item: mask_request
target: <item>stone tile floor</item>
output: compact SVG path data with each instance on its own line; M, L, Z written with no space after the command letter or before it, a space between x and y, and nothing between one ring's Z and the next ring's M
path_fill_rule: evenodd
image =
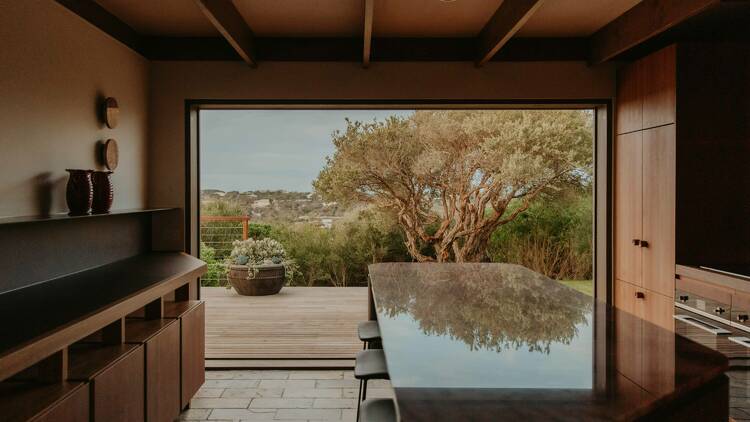
M205 383L192 401L190 409L182 413L180 420L197 420L242 422L247 421L339 421L354 422L356 417L356 405L359 383L353 376L353 371L331 370L317 371L307 370L231 370L227 371L207 371ZM389 398L394 396L389 381L369 381L367 393L368 398Z

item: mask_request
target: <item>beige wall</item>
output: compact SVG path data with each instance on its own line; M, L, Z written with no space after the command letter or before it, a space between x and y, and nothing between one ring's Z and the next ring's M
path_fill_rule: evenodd
M608 66L589 67L583 62L542 62L490 63L480 69L469 63L401 62L375 63L368 69L362 69L358 63L263 62L254 70L240 62L153 62L151 68L150 134L153 141L149 146L149 203L153 206L183 206L185 186L184 157L185 99L251 99L255 100L340 99L366 100L371 99L478 99L497 100L520 99L591 99L610 98L614 96L614 67Z
M67 174L65 168L98 168L95 153L96 141L111 138L117 139L120 147L120 165L113 177L115 188L114 208L130 208L146 206L147 107L148 103L148 61L51 0L0 1L0 216L31 215L40 213L38 197L39 180L44 180L47 173L52 185L52 212L66 211L64 191ZM107 129L97 119L97 99L102 96L117 97L121 108L120 126L113 130Z

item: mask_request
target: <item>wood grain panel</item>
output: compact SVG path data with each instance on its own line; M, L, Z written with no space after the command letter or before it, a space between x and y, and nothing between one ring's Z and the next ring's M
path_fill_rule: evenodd
M181 390L181 407L183 408L187 406L192 398L205 381L205 306L203 302L181 316L181 367L182 371Z
M643 302L643 319L647 321L643 326L643 387L648 391L654 394L664 394L674 390L675 384L674 376L675 372L675 363L674 302L672 298L647 290Z
M641 71L642 67L640 62L635 62L619 69L617 76L617 88L615 114L616 133L621 134L641 130L643 126L643 117L642 113L643 105L643 101L641 93Z
M675 146L676 137L674 124L643 131L643 240L648 241L648 247L642 247L643 286L649 289L669 297L674 297L675 254L676 158Z
M641 59L640 84L643 103L642 117L644 129L675 123L676 111L676 46L672 45Z
M89 385L84 385L63 400L56 404L39 416L31 420L34 422L88 422L90 417L89 412Z
M146 414L148 422L170 422L179 417L181 407L180 376L181 364L177 358L180 354L180 323L175 321L146 342L145 346L146 358Z
M122 422L128 422L144 420L144 411L145 407L144 398L144 352L141 345L130 353L101 372L91 381L92 417L93 421Z
M615 235L614 256L615 278L641 286L641 248L633 244L633 239L642 239L642 135L639 131L627 134L619 135L615 139L614 203L614 229Z
M641 318L623 317L615 317L615 359L617 371L637 384L642 384L642 375L642 322ZM636 299L637 287L620 280L615 280L614 299L615 307L626 313L639 317L642 312L642 300Z

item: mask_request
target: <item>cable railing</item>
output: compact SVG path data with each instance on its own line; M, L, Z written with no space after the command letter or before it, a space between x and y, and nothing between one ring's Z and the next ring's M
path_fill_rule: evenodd
M247 240L250 216L200 216L200 240L203 248L204 245L209 253L213 254L213 261L221 264L230 253L232 248L232 242L236 240ZM226 280L226 276L223 271L217 271L210 268L208 272L202 279L203 285L225 285ZM201 250L201 255L205 260L207 250Z

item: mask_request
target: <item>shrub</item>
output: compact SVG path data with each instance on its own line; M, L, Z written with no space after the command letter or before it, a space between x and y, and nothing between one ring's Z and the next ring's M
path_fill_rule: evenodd
M203 286L217 286L221 285L221 280L224 279L224 266L222 260L217 259L216 256L215 249L206 245L205 243L201 242L200 245L200 259L206 262L207 266L207 272L201 280Z
M522 265L553 278L561 280L580 279L591 279L593 271L592 241L593 237L593 204L591 192L574 192L559 198L543 198L537 201L514 221L494 232L490 240L488 254L493 262L510 262Z

